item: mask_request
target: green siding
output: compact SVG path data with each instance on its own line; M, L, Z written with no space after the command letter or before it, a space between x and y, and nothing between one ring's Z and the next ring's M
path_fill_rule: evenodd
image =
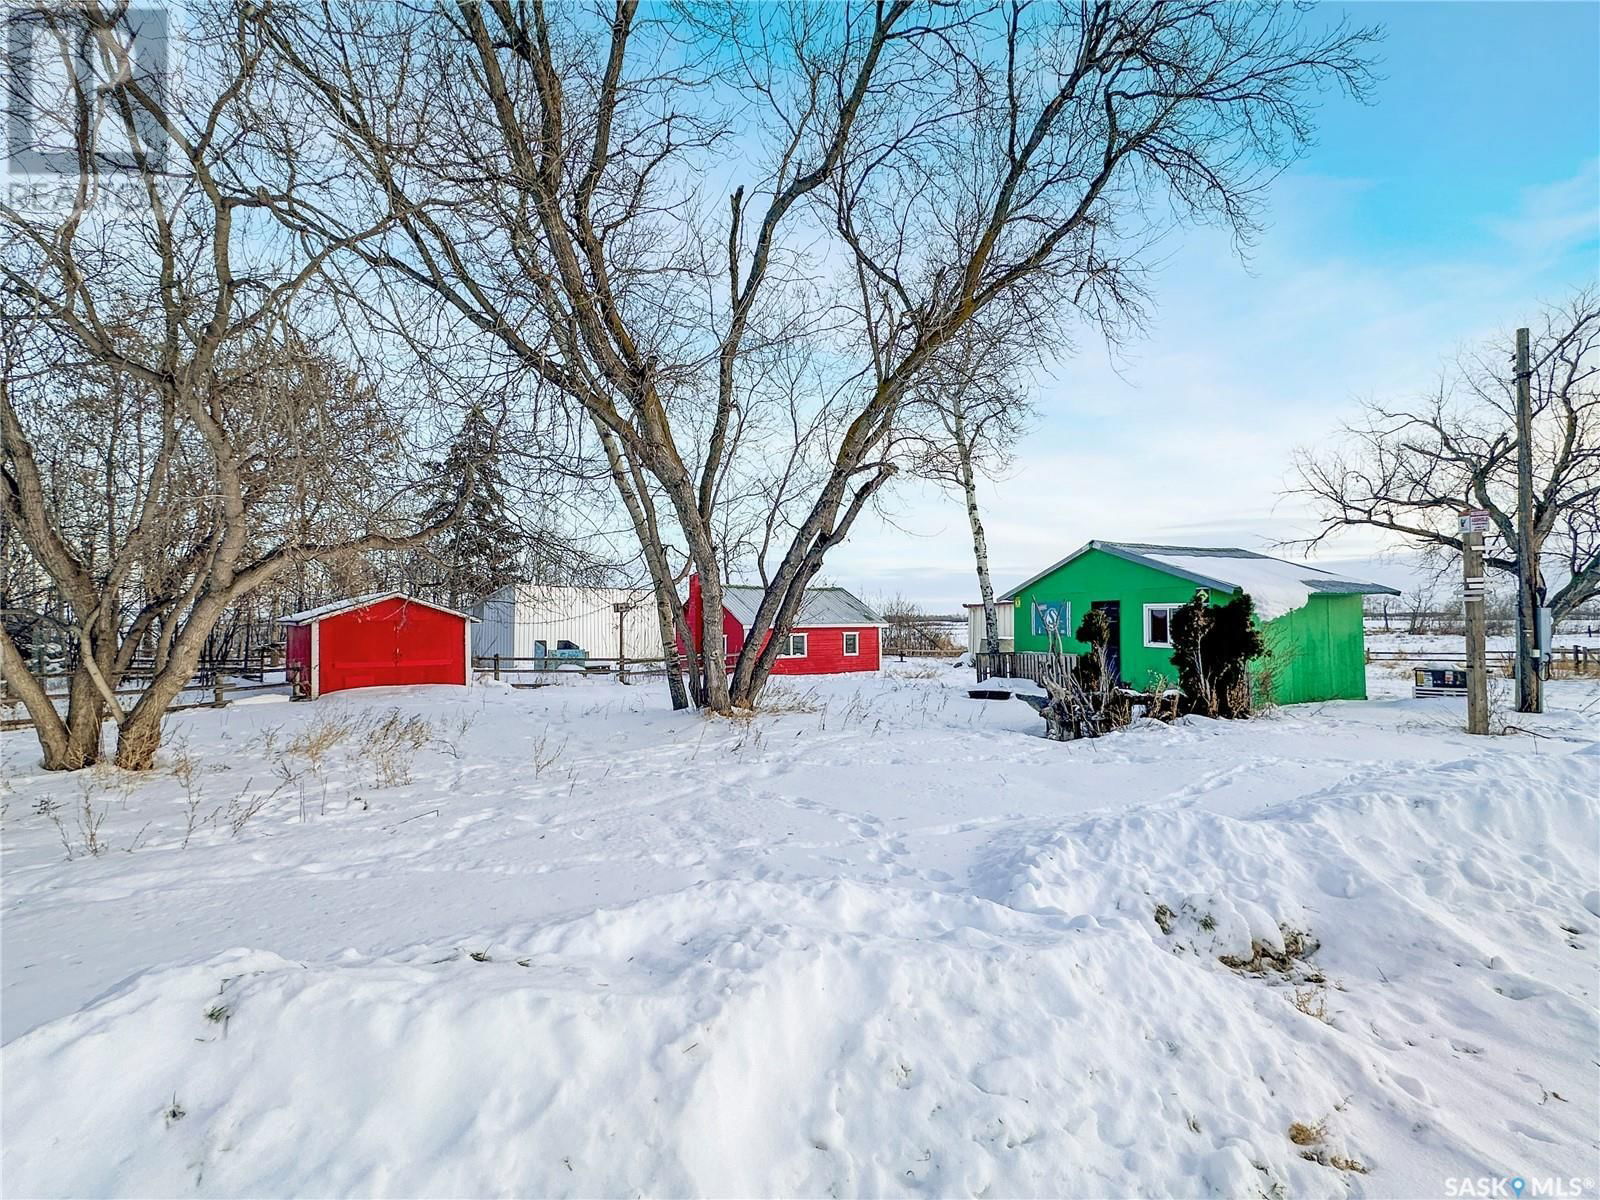
M1271 679L1273 699L1282 704L1333 699L1364 699L1366 695L1362 596L1354 595L1313 594L1307 605L1263 625L1263 632L1272 657L1261 668Z
M1169 649L1144 645L1144 606L1154 604L1179 605L1191 600L1198 585L1193 582L1094 548L1015 593L1015 650L1047 651L1047 637L1033 631L1033 602L1068 603L1068 633L1074 632L1093 602L1121 601L1120 653L1123 678L1134 687L1148 687L1157 674L1170 686L1177 680ZM1280 703L1366 698L1361 595L1314 594L1305 606L1263 625L1263 632L1273 656L1259 669L1269 677L1274 700ZM1067 653L1084 653L1088 648L1068 637L1063 647ZM1231 594L1212 590L1212 604L1224 603Z

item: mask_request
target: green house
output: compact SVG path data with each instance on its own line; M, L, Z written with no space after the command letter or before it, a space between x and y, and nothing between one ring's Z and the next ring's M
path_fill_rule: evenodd
M1014 650L1021 652L1050 650L1052 629L1060 630L1061 648L1069 654L1088 650L1072 636L1088 609L1104 609L1112 628L1113 666L1130 686L1148 687L1157 675L1175 683L1169 632L1170 613L1205 588L1212 604L1222 604L1240 590L1250 594L1270 653L1258 666L1258 681L1277 703L1366 698L1362 596L1369 594L1400 594L1394 589L1242 549L1169 546L1096 540L1074 552L1001 597L1012 604Z

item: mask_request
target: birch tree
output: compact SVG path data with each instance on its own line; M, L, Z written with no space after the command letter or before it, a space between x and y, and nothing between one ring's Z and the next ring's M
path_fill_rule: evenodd
M809 582L896 471L893 440L902 405L926 369L969 322L998 302L1025 307L1048 319L1117 319L1149 242L1172 225L1212 219L1249 238L1266 183L1307 141L1312 101L1321 88L1364 89L1369 31L1311 29L1296 9L1215 2L949 5L927 10L906 0L828 5L642 7L630 0L589 8L493 0L434 9L253 9L285 81L304 90L344 158L338 169L268 199L285 226L336 239L362 224L383 224L383 240L354 239L349 251L371 269L431 291L483 336L497 340L595 425L649 566L665 633L691 643L676 582L685 569L700 574L704 607L694 697L717 711L756 703ZM739 460L761 454L738 437L752 411L778 402L762 364L791 346L810 346L832 364L823 394L837 412L804 494L792 494L761 599L731 676L721 654L723 503Z
M939 357L917 386L907 412L914 426L907 436L913 473L960 493L964 504L984 615L985 639L991 652L999 652L1000 636L987 540L978 499L978 480L998 478L1011 465L1018 442L1034 418L1022 369L1024 353L1015 338L981 320L973 322Z

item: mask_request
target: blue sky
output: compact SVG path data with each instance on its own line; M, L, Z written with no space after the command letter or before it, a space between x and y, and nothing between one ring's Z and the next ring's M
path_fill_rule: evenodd
M1093 537L1261 547L1308 527L1299 503L1281 497L1291 449L1323 439L1363 398L1404 396L1426 390L1457 348L1532 322L1540 305L1600 276L1600 4L1495 2L1325 5L1313 17L1383 25L1381 80L1369 107L1330 94L1320 110L1316 145L1271 190L1267 228L1245 264L1216 230L1189 231L1173 241L1155 282L1156 313L1149 336L1113 360L1089 339L1036 390L1039 424L1009 476L984 489L993 567L1002 590ZM869 595L897 594L942 607L977 598L964 515L956 499L913 486L891 498L892 520L863 519L852 539L828 558L827 576ZM1412 571L1373 536L1349 534L1323 552L1320 562L1404 586Z

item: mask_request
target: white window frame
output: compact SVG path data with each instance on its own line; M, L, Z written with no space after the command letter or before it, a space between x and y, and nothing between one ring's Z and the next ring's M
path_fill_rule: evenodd
M778 658L793 658L802 659L807 657L808 649L808 635L804 633L791 633L786 636L785 646L779 654ZM793 652L797 638L801 648L798 653Z
M852 657L860 655L860 632L853 631L845 631L842 635L842 652L844 656ZM851 639L854 639L855 648L851 650Z
M1171 623L1172 613L1184 605L1164 603L1162 604L1144 604L1143 609L1143 622L1142 635L1143 643L1146 648L1159 649L1171 649ZM1168 622L1168 640L1164 642L1152 641L1150 616L1154 610L1166 610Z
M729 636L725 631L722 635L722 656L726 662L729 654Z

